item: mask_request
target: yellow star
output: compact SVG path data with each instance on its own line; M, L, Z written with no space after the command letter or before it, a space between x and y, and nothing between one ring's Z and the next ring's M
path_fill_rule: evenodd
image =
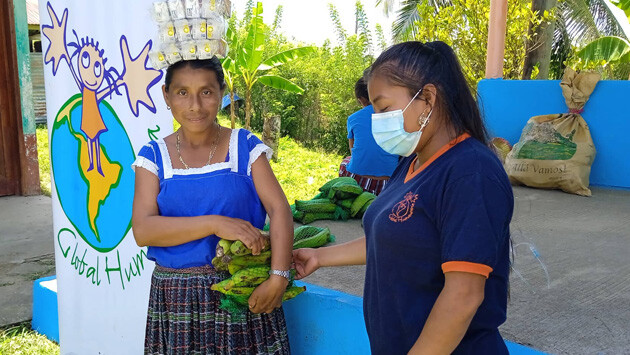
M53 62L53 75L56 75L60 62L64 57L68 63L69 61L69 57L65 41L65 33L68 15L68 10L65 9L61 20L60 22L50 3L49 1L47 5L48 12L52 22L52 26L44 25L42 27L42 31L45 37L51 42L46 52L45 59L45 63Z
M152 41L148 42L136 58L131 58L127 41L126 36L121 36L121 49L124 67L123 72L121 76L122 80L122 85L126 87L129 105L134 115L138 118L139 112L139 104L141 103L155 114L156 109L149 92L150 88L159 82L162 76L161 71L146 67L148 60L148 55L152 45Z

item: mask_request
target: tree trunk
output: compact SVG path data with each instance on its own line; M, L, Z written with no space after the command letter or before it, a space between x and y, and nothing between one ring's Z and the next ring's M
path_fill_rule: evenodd
M231 98L230 105L230 109L231 125L231 129L235 129L235 111L234 104L235 106L234 97L234 90L231 90L230 93L230 100Z
M538 66L539 73L535 79L546 80L549 78L549 73L551 57L551 53L555 24L553 21L549 22L544 21L538 26L531 22L529 28L529 34L530 38L527 42L526 47L526 55L525 59L522 80L531 80L534 67ZM543 15L544 11L549 11L556 6L558 0L532 0L532 12L536 13L539 17Z
M273 150L273 154L272 159L277 162L278 156L278 152L280 132L281 120L280 116L272 115L265 115L264 120L262 139L264 143L268 146Z
M250 126L251 108L251 89L247 87L246 92L246 116L245 129L250 130Z

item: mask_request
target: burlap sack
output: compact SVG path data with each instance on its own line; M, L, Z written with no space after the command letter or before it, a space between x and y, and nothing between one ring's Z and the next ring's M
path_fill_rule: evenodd
M586 102L600 79L600 75L596 73L577 73L568 67L560 84L570 113L537 116L530 118L523 130L519 141L507 156L504 165L512 184L521 184L532 187L555 189L584 196L591 196L591 192L588 187L591 167L596 152L588 126L580 114Z

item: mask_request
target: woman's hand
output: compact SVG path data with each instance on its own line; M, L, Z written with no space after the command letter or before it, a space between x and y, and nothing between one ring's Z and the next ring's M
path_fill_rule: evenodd
M259 255L265 244L265 238L258 229L253 226L250 222L241 219L215 215L212 222L214 227L215 235L223 239L235 241L238 240L242 241L247 248L251 249L253 255Z
M270 313L275 309L281 307L282 299L287 286L289 282L286 278L278 275L270 275L269 279L260 284L253 292L248 301L250 311L254 313Z
M309 275L318 269L320 266L318 254L318 250L310 248L301 248L293 251L293 260L297 274L295 279L301 279Z

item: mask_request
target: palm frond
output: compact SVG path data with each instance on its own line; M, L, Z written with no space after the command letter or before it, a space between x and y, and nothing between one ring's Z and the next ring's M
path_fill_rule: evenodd
M419 15L417 7L422 0L403 0L401 8L397 11L397 17L392 26L392 33L395 41L401 41L407 38L415 36L415 30L414 25L419 19Z
M605 3L606 0L565 0L558 5L559 17L564 24L564 27L573 44L580 47L602 36L617 36L625 38L625 34L611 10Z

